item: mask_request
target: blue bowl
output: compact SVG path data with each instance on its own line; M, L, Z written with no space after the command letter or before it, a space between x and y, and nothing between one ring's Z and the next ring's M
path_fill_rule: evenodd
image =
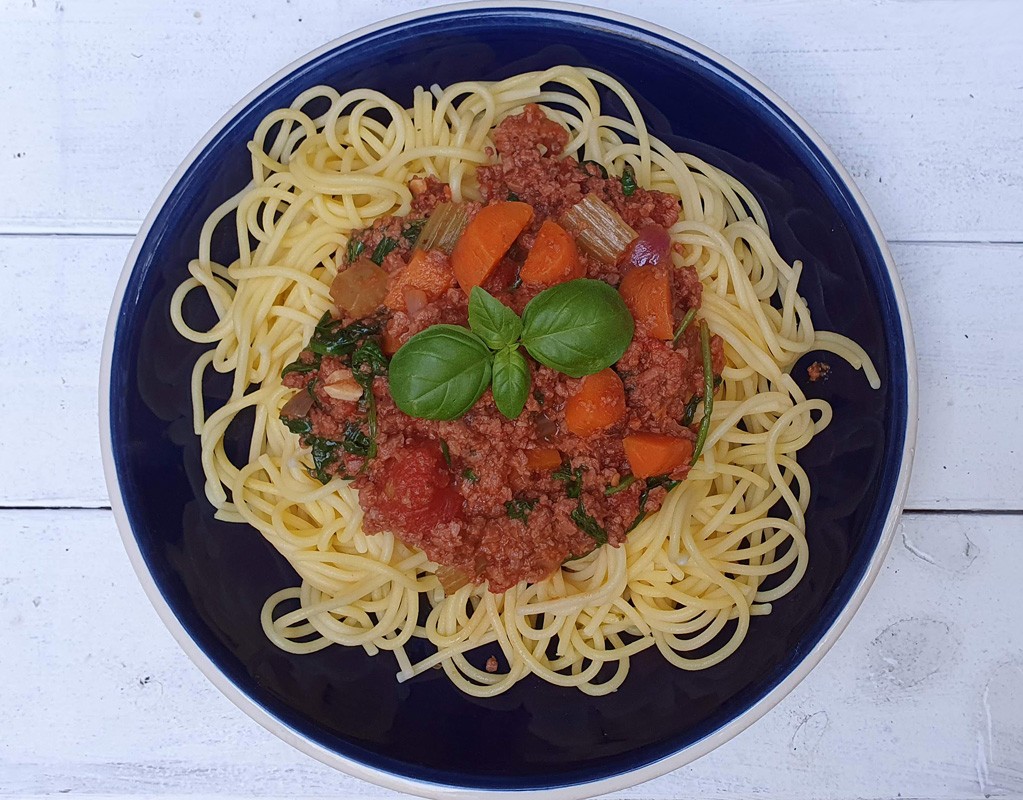
M915 432L915 365L906 307L891 259L877 225L852 181L813 131L772 92L718 55L669 31L612 13L556 3L465 5L405 16L347 36L300 60L252 93L215 126L172 177L143 226L129 257L113 304L104 352L101 422L110 495L127 551L155 607L180 644L210 679L249 715L298 748L349 773L395 789L430 795L455 787L484 792L551 790L555 796L576 797L617 789L669 771L711 750L757 719L809 672L848 622L880 567L905 497ZM169 324L169 297L196 251L200 227L210 211L248 182L247 142L260 119L314 84L375 88L409 105L416 84L502 77L563 63L598 68L621 80L637 97L653 134L736 175L760 198L782 257L806 262L801 285L817 327L841 332L865 346L883 378L880 392L837 358L827 383L805 383L807 358L793 370L809 397L824 397L834 406L835 422L800 455L815 490L806 516L811 552L807 576L767 617L755 618L740 654L700 673L676 671L652 649L636 657L625 685L611 696L597 698L527 679L496 699L467 698L436 672L398 685L393 659L339 646L301 657L280 651L264 637L258 614L267 595L297 582L292 568L253 528L217 522L203 494L198 441L191 431L189 389L190 368L203 348L184 341ZM210 387L208 409L227 397L227 385ZM214 259L231 242L214 240ZM198 299L190 314L210 314Z

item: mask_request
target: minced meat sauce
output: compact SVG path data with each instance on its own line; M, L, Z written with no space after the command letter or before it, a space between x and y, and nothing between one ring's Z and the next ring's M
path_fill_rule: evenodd
M625 413L615 424L581 437L566 428L566 405L586 379L572 378L530 360L531 388L522 414L511 420L498 411L490 389L463 417L445 422L414 418L399 410L390 396L385 367L353 361L352 348L309 348L285 370L284 385L300 390L282 411L282 418L312 449L315 473L323 482L336 475L353 479L364 514L363 528L370 533L389 531L465 581L488 582L489 591L501 592L522 581L536 582L548 576L568 559L583 556L601 544L619 545L641 517L658 510L668 489L688 474L689 461L660 476L634 479L622 440L631 433L644 432L695 440L699 415L693 420L695 400L703 397L705 377L697 324L690 325L676 341L649 336L638 318L635 336L614 369L624 386ZM465 204L470 218L486 205L512 199L531 205L535 215L481 286L518 313L545 287L521 282L519 272L545 219L557 220L586 196L594 195L637 231L656 226L666 230L678 220L678 201L668 194L626 185L619 177L605 177L600 167L561 156L569 136L536 105L503 121L494 132L498 163L476 171L483 202ZM346 315L322 321L320 328L350 336L357 345L373 340L389 356L416 333L440 322L467 326L468 295L455 280L443 251L427 253L442 280L427 303L393 303L356 320ZM349 261L372 253L392 285L408 262L424 220L452 196L447 186L431 178L412 179L413 209L407 216L383 218L351 238ZM701 285L693 269L669 269L674 324L700 305ZM579 250L584 275L618 286L631 263L607 264ZM713 372L720 375L723 359L720 339L711 337Z

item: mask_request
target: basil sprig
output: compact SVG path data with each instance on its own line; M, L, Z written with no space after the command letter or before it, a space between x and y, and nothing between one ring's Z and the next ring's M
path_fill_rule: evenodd
M514 312L480 287L471 289L468 312L470 329L451 325L434 325L412 337L391 359L389 374L391 394L398 408L410 416L438 420L453 420L470 410L491 383L495 402L502 415L514 419L522 413L530 388L530 372L522 348L536 361L571 377L580 377L601 371L618 361L631 343L635 322L616 289L598 280L580 279L556 285L540 293L526 305L521 320Z

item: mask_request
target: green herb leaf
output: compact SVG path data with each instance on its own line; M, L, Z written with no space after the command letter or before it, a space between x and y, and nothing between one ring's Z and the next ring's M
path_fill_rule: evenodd
M281 416L280 419L289 430L293 433L301 435L311 434L312 428L311 420L307 417L300 417L294 418Z
M493 354L480 338L465 328L452 325L434 325L412 337L390 360L389 380L392 397L400 410L411 416L425 419L448 420L460 417L474 405L491 382Z
M364 457L369 456L372 444L372 440L362 430L359 424L353 421L348 421L345 426L341 443L344 450L353 455Z
M516 419L521 414L528 396L530 385L530 373L527 361L519 351L517 345L500 350L495 356L493 365L492 388L494 400L500 412L509 419Z
M709 329L704 319L700 325L700 334L704 381L704 410L698 432L693 454L690 465L694 466L702 453L709 431L713 406L713 396L716 385L712 367L712 359Z
M683 426L688 427L692 424L697 410L703 399L702 394L695 394L686 404L682 418L680 422Z
M609 485L605 489L604 496L611 496L627 489L636 481L635 476L630 474L620 479L619 483L614 486Z
M281 373L281 378L291 373L304 374L317 371L320 366L320 356L314 354L314 358L308 362L302 360L301 356L297 359L284 367Z
M462 476L464 480L474 483L479 481L479 477L472 468L465 468L462 472Z
M686 313L672 339L672 344L675 344L695 318L696 313L696 309L692 308Z
M368 390L374 377L387 375L388 369L388 359L384 354L379 343L375 340L370 339L364 341L352 355L351 366L353 377L363 388Z
M611 286L601 281L589 279L578 279L556 285L540 293L526 306L522 318L522 343L531 356L542 364L572 377L594 374L618 361L630 344L634 333L634 321L619 293Z
M348 243L346 253L346 260L349 265L353 264L357 260L364 250L364 243L354 237L350 237Z
M427 221L426 218L411 222L402 229L401 236L410 244L415 243Z
M484 289L476 286L471 289L468 306L468 319L471 330L485 342L492 350L499 350L517 342L522 333L522 322L513 310L503 304Z
M566 493L569 498L580 498L582 488L584 467L577 467L573 470L570 462L565 461L559 469L552 473L552 478L566 483Z
M668 493L679 484L679 481L672 479L667 475L660 475L647 478L644 488L639 499L639 511L636 517L627 529L626 533L630 532L634 529L644 520L647 515L646 507L649 495L652 490L656 488L664 488Z
M452 464L451 456L449 447L445 439L441 438L440 441L440 446L442 453L444 459L447 466L450 467Z
M368 337L379 333L381 326L380 319L359 320L347 326L343 326L340 320L335 320L328 310L316 326L308 348L318 355L344 356L352 354L362 343Z
M572 520L582 531L595 540L598 545L602 545L606 544L608 540L607 533L597 522L594 517L587 513L581 501L572 512L570 516Z
M524 524L527 522L529 513L535 508L538 503L538 499L515 499L505 502L506 513L509 518L521 520Z
M335 464L339 457L338 449L342 447L342 443L334 440L313 436L309 436L302 440L304 444L310 446L314 465L312 473L321 483L326 484L331 480L332 475L328 473L328 469Z
M622 175L620 179L622 184L623 194L627 197L633 195L638 187L635 174L633 168L629 165L625 165Z
M384 259L393 250L398 247L398 241L390 237L385 236L381 240L373 252L370 258L377 266L381 266Z

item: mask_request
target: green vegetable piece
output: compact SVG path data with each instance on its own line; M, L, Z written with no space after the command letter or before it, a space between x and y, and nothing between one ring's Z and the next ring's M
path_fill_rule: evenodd
M308 347L314 354L340 356L352 354L368 337L379 333L381 326L380 319L359 320L347 326L343 326L340 320L334 320L329 310L321 318L315 329Z
M462 476L464 480L473 483L478 482L479 478L475 471L470 468L465 468L462 472Z
M338 449L342 447L342 443L334 440L313 436L309 436L302 441L310 447L314 465L312 473L321 483L326 484L333 478L327 471L339 458Z
M570 462L565 461L559 469L552 473L552 478L566 483L566 493L569 498L580 498L582 488L584 467L577 467L573 470Z
M281 416L280 419L291 432L300 435L305 435L311 433L312 429L311 420L307 417L298 417L296 418Z
M440 441L440 446L442 453L444 459L447 466L451 468L452 462L449 446L445 439L441 438Z
M386 256L398 246L398 241L392 238L385 236L381 240L373 252L370 258L377 266L381 266Z
M716 384L713 372L709 329L705 321L701 321L700 328L701 349L702 355L704 378L704 411L698 431L696 443L690 465L694 466L702 453L709 431L713 406L713 395Z
M617 485L613 486L610 485L605 488L604 496L611 496L627 489L636 481L635 476L630 474L621 479Z
M499 350L517 342L522 333L522 322L512 309L507 307L485 290L476 285L471 291L468 306L468 317L471 330L485 342L492 350Z
M451 420L460 417L474 405L491 382L493 354L480 338L465 328L445 324L432 326L412 337L390 360L389 380L392 397L400 410L413 417L437 420Z
M353 264L357 260L364 250L364 243L353 237L349 239L346 254L346 260L349 265Z
M672 343L675 344L690 325L695 317L696 313L696 309L692 307L683 318L679 327L672 338Z
M538 499L515 499L505 502L506 513L509 518L519 520L526 524L529 513L535 508L538 503Z
M589 279L578 279L556 285L540 293L526 306L522 318L522 343L533 358L546 366L573 377L580 377L598 372L618 361L630 344L634 333L634 321L619 293L611 286L601 281Z
M426 218L411 222L402 229L401 236L410 244L414 244L419 237L427 221Z
M515 345L501 350L495 356L493 366L493 383L492 388L494 400L500 412L509 419L516 419L522 413L530 388L530 373L527 361Z
M309 362L302 361L300 357L283 368L281 374L281 378L291 373L304 374L317 371L320 366L320 356L314 354L314 359Z
M570 515L572 520L582 531L595 540L598 545L603 545L607 543L608 539L606 530L601 527L597 522L594 517L587 513L581 501Z
M623 194L627 197L634 194L638 187L634 170L630 165L626 165L620 178L623 190Z

